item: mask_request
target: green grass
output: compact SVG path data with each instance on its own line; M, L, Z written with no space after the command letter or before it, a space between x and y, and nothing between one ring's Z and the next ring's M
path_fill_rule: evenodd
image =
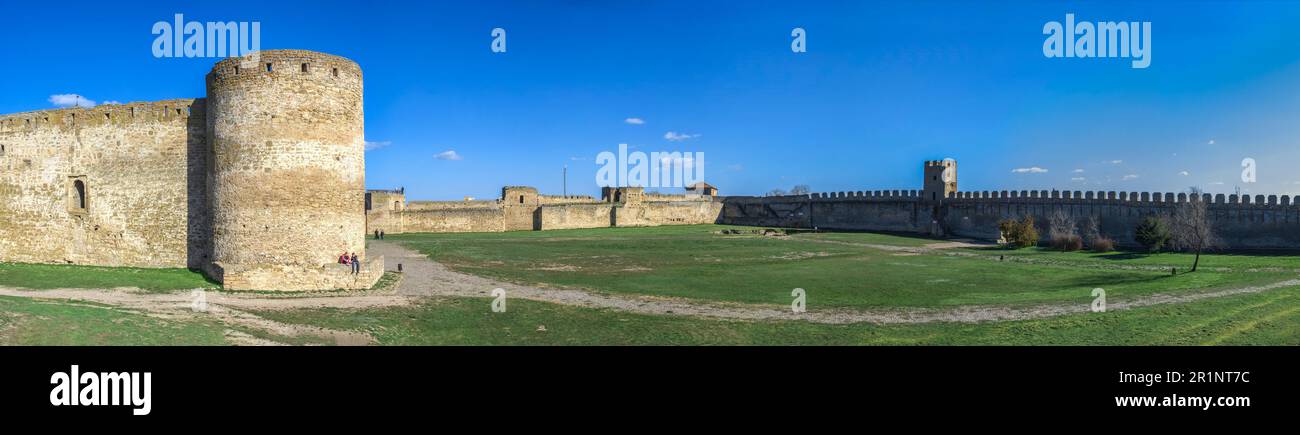
M183 269L161 269L42 264L8 263L0 263L0 286L6 286L36 289L71 288L101 288L134 287L151 291L169 291L181 289L208 288L216 288L220 285L210 281L202 273Z
M1048 319L967 324L937 323L914 325L828 325L797 321L733 321L658 315L632 314L608 310L573 307L525 300L510 300L506 313L492 313L489 298L435 298L419 305L396 308L349 310L330 309L262 312L257 314L279 321L370 333L383 345L1219 345L1300 345L1300 287L1210 300L1178 305L1156 306L1116 312L1076 314Z
M994 247L980 248L963 248L961 251L993 256L1004 255L1021 257L1043 262L1066 262L1076 265L1093 265L1108 266L1123 265L1149 267L1177 268L1181 271L1189 270L1194 260L1194 254L1167 252L1152 253L1127 251L1106 253L1078 252L1062 252L1040 247L1010 250ZM1244 271L1250 269L1280 269L1292 272L1300 270L1300 252L1265 252L1261 253L1210 253L1202 255L1200 267L1209 268L1224 268Z
M167 321L98 304L60 301L56 302L14 297L0 296L0 344L7 345L225 345L224 327L215 321Z
M1104 288L1111 302L1154 293L1238 287L1285 280L1296 274L1280 272L1204 271L1173 276L1163 271L1072 267L1068 258L1049 265L994 261L997 256L971 257L937 254L918 255L858 246L853 243L917 246L935 242L929 239L867 233L802 234L786 237L717 234L718 230L737 227L699 225L527 232L392 235L394 239L460 271L527 285L585 288L593 291L690 298L715 301L789 305L794 287L807 290L809 307L937 307L976 304L1028 304L1090 301L1092 288ZM1219 258L1203 258L1205 267L1215 266Z

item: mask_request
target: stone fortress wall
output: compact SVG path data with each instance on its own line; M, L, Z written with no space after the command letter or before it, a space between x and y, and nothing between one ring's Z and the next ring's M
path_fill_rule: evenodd
M411 202L405 209L368 210L368 225L373 229L384 228L388 233L534 230L713 223L751 226L914 233L942 237L952 236L992 241L999 239L998 221L1032 215L1046 238L1048 217L1060 210L1080 222L1090 217L1098 218L1101 233L1114 239L1120 246L1135 247L1134 228L1146 216L1170 214L1179 203L1198 199L1183 193L1044 191L958 192L955 161L924 161L922 189L833 192L780 196L657 195L644 193L640 188L606 188L600 201L589 197L562 198L549 203L530 188L505 188L501 199L490 201ZM1300 198L1271 195L1241 196L1221 194L1199 198L1207 203L1214 228L1228 249L1300 249ZM532 228L524 224L525 215L535 216ZM391 191L371 191L371 195L392 195ZM390 202L404 202L403 198L383 197Z
M1108 191L990 191L960 192L956 190L955 162L951 162L950 179L946 182L936 166L946 162L925 162L925 189L816 193L808 195L769 197L725 197L721 222L730 224L850 230L888 231L962 237L992 241L1000 238L998 222L1006 218L1034 217L1042 237L1046 238L1048 218L1059 210L1081 222L1090 217L1098 218L1100 232L1126 247L1136 247L1134 229L1144 217L1171 214L1179 203L1195 200L1206 201L1212 226L1227 249L1300 249L1300 197L1268 195L1243 196L1217 194L1194 198L1185 193L1122 192Z
M50 110L0 116L0 261L143 267L183 267L201 269L229 289L304 290L371 287L383 272L382 258L370 259L358 276L336 261L344 250L364 257L364 144L361 70L354 62L340 57L302 50L266 50L256 64L230 58L217 63L207 78L208 98Z
M540 195L535 188L524 186L507 186L502 189L501 197L495 200L445 201L405 201L404 190L371 190L367 192L367 234L380 229L387 234L423 232L495 232L510 231L717 223L721 214L722 204L712 196L691 194L681 195L647 194L640 187L607 188L600 199L589 196Z
M0 261L10 262L87 264L113 266L198 268L207 261L210 214L206 204L207 152L205 134L205 99L191 99L42 111L0 116Z

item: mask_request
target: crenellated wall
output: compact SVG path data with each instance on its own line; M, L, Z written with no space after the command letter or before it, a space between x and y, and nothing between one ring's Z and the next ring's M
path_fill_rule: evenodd
M912 232L928 233L932 231L934 204L926 203L917 190L886 190L819 193L768 197L725 197L721 221L726 224L799 228Z
M998 222L1004 219L1034 216L1042 236L1046 238L1049 217L1059 209L1081 223L1090 216L1098 219L1100 232L1123 246L1137 246L1133 229L1147 216L1170 215L1178 204L1192 200L1184 193L1045 191L955 192L941 201L932 201L913 190L821 193L771 197L725 197L720 221L725 224L806 228L909 232L942 236L955 236L991 240L999 239ZM1242 195L1203 195L1208 208L1212 226L1228 249L1300 249L1300 205L1289 196Z
M1135 246L1134 229L1145 216L1172 214L1176 205L1193 200L1185 193L1092 191L987 191L983 192L959 192L944 201L941 210L942 224L951 233L959 236L992 239L998 239L997 222L1004 218L1033 215L1041 228L1040 234L1046 235L1047 218L1060 209L1080 222L1090 216L1099 218L1101 232L1123 246ZM1248 196L1208 194L1199 199L1206 202L1212 227L1229 249L1300 249L1300 204L1295 204L1289 196L1264 195Z

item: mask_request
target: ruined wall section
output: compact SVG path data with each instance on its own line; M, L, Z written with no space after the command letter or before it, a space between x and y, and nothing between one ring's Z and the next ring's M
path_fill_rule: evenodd
M1033 215L1040 228L1040 233L1046 237L1048 218L1059 209L1081 223L1090 216L1100 219L1100 232L1123 246L1137 246L1133 231L1144 217L1170 215L1179 204L1193 200L1184 193L1089 191L985 191L981 192L959 192L943 202L942 223L954 235L990 240L998 239L997 222L1003 219ZM1229 249L1300 249L1300 206L1287 196L1245 196L1216 194L1203 196L1200 200L1206 202L1212 226Z
M209 215L206 203L205 100L184 99L154 102L41 111L0 116L0 224L0 261L146 267L199 267L206 261ZM81 208L74 185L79 181L84 188L85 208Z
M668 201L646 201L639 204L617 206L612 209L613 225L621 227L641 226L708 224L718 223L721 219L723 203L713 201L711 196L708 201L692 200Z
M598 202L593 204L574 204L552 205L541 207L540 212L541 230L596 228L601 228L613 226L612 212L616 205Z
M372 235L377 231L382 231L386 234L399 234L403 232L402 221L401 217L407 203L403 191L393 190L368 190L365 195L366 235Z
M213 266L209 273L227 283L227 288L299 290L358 288L356 283L327 283L325 267L335 265L340 252L355 252L365 260L363 76L358 64L342 57L301 50L265 50L258 64L248 66L242 58L220 60L207 76L209 141L213 151L210 185L213 208Z
M409 209L401 213L402 225L402 231L409 233L431 232L435 233L450 232L500 232L505 231L503 209L495 205L486 207L469 205L463 205L456 207L417 209Z

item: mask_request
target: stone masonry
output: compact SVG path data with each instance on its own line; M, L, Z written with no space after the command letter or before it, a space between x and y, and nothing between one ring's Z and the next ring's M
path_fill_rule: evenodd
M390 232L456 232L532 230L714 223L737 225L895 232L992 240L999 239L998 222L1003 219L1033 215L1045 237L1048 217L1060 209L1078 221L1091 217L1099 219L1100 232L1123 246L1135 247L1134 229L1145 216L1170 214L1178 203L1194 200L1207 201L1213 227L1229 249L1300 249L1300 203L1287 196L1206 195L1202 198L1188 198L1186 194L1139 192L1027 191L965 192L957 190L956 161L924 161L922 189L834 192L770 197L648 194L640 187L603 187L602 199L538 195L533 187L506 187L501 198L494 201L405 202L404 191L369 191L377 199L367 210L367 225ZM377 206L392 202L403 207Z
M363 91L361 70L355 62L336 56L302 50L267 50L256 64L236 58L221 60L207 76L207 98L41 111L0 116L0 261L200 269L229 289L284 290L370 288L383 272L383 258L365 258ZM345 251L365 259L361 274L354 275L336 260Z

